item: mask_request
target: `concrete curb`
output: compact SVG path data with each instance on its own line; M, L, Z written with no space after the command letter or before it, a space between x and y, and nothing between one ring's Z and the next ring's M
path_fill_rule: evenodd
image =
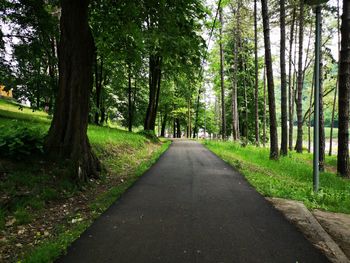
M305 206L303 203L297 201L289 200L278 198L266 198L276 209L283 213L286 218L295 225L303 232L305 236L313 245L319 249L321 249L331 262L338 263L350 263L350 261L338 245L324 229L313 215Z

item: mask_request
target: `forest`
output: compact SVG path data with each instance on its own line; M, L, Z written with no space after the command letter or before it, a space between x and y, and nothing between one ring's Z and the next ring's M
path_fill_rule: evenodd
M83 178L96 174L99 164L91 152L86 134L87 124L106 125L113 122L132 131L144 130L161 136L174 137L228 139L265 146L270 142L271 158L277 159L279 154L285 155L291 150L310 152L312 142L315 71L315 18L314 7L302 1L271 1L271 3L254 1L221 1L212 4L199 1L169 1L165 2L149 1L117 1L102 1L85 2L84 11L80 10L79 15L65 11L65 1L4 1L0 7L2 24L1 41L1 83L8 90L12 88L15 100L28 102L33 110L45 110L54 117L44 146L47 152L72 157L82 163ZM348 176L348 116L347 64L340 68L339 51L343 51L345 57L347 40L346 11L339 1L331 1L322 7L320 98L320 166L322 170L325 153L339 155L338 172L344 176ZM80 9L80 4L67 3L67 10ZM86 20L83 24L71 19ZM345 46L341 50L341 39Z

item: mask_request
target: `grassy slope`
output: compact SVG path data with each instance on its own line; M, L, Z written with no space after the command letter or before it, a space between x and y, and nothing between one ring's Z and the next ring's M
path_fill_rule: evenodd
M350 213L350 180L343 179L330 172L325 172L320 174L320 190L318 194L314 194L312 190L312 155L307 153L303 154L290 153L288 157L283 157L278 161L273 161L269 160L269 151L265 148L259 148L252 146L242 147L238 144L230 142L224 142L206 141L204 145L227 162L239 170L258 191L265 196L274 197L278 197L303 201L308 208L317 208L329 211ZM335 157L327 158L327 170L334 171Z
M102 213L107 208L150 167L169 146L169 142L162 144L154 144L141 135L107 127L89 126L88 135L93 148L106 169L103 173L100 181L90 183L82 189L71 183L67 174L59 165L45 164L40 158L25 157L20 160L0 159L0 188L1 196L8 200L5 206L0 207L0 230L9 231L5 226L5 222L12 218L16 218L16 224L11 228L23 227L44 215L47 204L64 202L68 199L90 190L97 188L101 185L117 181L118 183L110 187L106 186L105 191L97 191L98 195L93 200L89 200L89 216L82 221L71 226L63 223L55 227L55 233L48 238L41 240L35 248L25 248L20 253L27 250L24 262L50 262L56 257L91 224L92 220ZM18 105L6 100L0 100L0 131L7 129L11 131L20 127L28 127L47 132L51 119L46 113L25 108L20 110ZM71 214L65 219L69 220L75 215ZM2 170L7 172L1 177ZM11 238L16 242L16 237Z

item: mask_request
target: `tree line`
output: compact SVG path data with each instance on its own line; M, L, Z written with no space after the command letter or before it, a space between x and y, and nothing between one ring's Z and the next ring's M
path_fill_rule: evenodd
M116 121L130 131L140 127L148 133L157 133L161 136L190 137L206 136L226 140L230 137L245 144L249 142L259 145L270 144L270 159L277 159L292 150L302 153L306 125L309 144L307 150L311 151L311 129L313 125L314 47L314 16L312 7L305 4L304 0L218 1L213 8L201 0L143 1L85 0L15 1L7 0L0 3L1 28L0 33L0 83L13 90L16 100L29 100L33 109L46 109L53 117L45 147L46 153L54 158L71 159L76 178L83 180L98 176L101 165L92 151L86 134L89 123L103 125L110 121ZM338 126L338 173L348 177L349 68L347 43L349 35L349 9L347 1L338 1L336 7L327 4L323 6L322 49L320 103L320 169L324 167L325 145L325 124L330 127L329 155L331 151L334 128ZM335 58L329 46L334 34L338 36L339 59ZM209 51L202 32L209 32L216 42ZM276 54L276 37L270 33L279 30L278 56ZM293 129L297 125L296 137Z
M225 140L230 134L234 140L249 141L257 145L270 143L270 158L275 159L287 155L289 151L303 152L303 141L307 135L308 139L307 151L311 152L311 129L313 125L313 107L315 102L313 96L315 81L315 67L314 44L315 20L314 7L306 4L304 0L277 1L265 0L251 2L240 0L235 1L225 1L219 6L221 18L223 9L225 19L220 18L219 28L216 45L211 52L210 63L210 71L214 79L215 103L221 105L213 108L213 116L220 128L213 134ZM337 5L326 4L322 5L322 28L320 89L319 93L320 99L320 151L319 168L323 171L326 152L325 124L330 128L329 155L331 155L334 129L338 127L338 173L343 176L349 176L348 158L349 89L349 72L347 40L349 36L348 17L348 1L337 1ZM333 36L337 36L339 58L334 55ZM294 136L293 126L298 127ZM225 91L226 87L231 87L229 91Z

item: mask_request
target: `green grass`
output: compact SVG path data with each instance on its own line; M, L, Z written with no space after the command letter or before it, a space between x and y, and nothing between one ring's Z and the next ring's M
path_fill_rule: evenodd
M68 246L84 232L91 224L93 220L78 222L74 227L69 229L65 225L58 226L60 234L53 238L42 243L20 262L29 263L40 263L51 262L58 258L61 254L65 252ZM140 176L156 162L163 152L164 153L171 143L167 141L153 154L151 158L142 162L127 178L124 182L106 192L100 196L90 205L90 206L95 219L102 213L130 187L135 183L139 176Z
M15 156L9 156L5 154L5 158L0 158L0 190L1 196L5 203L0 203L0 230L4 230L6 219L10 216L16 219L15 225L26 225L42 215L47 204L52 201L60 202L82 191L87 191L101 184L108 182L108 178L114 177L121 181L114 186L108 187L106 191L88 204L91 216L73 225L64 223L55 227L54 235L50 238L45 240L32 250L26 253L22 262L51 262L64 252L68 245L72 242L104 211L150 167L169 146L171 142L154 143L144 135L137 133L132 133L116 128L90 125L88 129L88 136L93 150L101 161L104 168L99 181L82 186L72 182L70 173L62 163L49 161L39 154L26 154ZM44 112L32 110L26 107L21 108L18 104L10 100L0 100L0 145L2 136L28 129L32 130L40 136L47 133L52 118Z
M350 214L350 180L344 179L331 172L324 172L320 174L320 190L318 194L315 194L312 189L312 154L298 154L293 152L277 161L269 160L269 150L265 148L259 148L252 146L242 147L238 144L230 142L226 142L204 141L205 146L227 162L238 169L257 190L263 195L269 197L277 197L302 201L308 208L313 209L317 208L327 211L340 212ZM330 169L334 164L334 157L328 158L327 156L326 164Z

